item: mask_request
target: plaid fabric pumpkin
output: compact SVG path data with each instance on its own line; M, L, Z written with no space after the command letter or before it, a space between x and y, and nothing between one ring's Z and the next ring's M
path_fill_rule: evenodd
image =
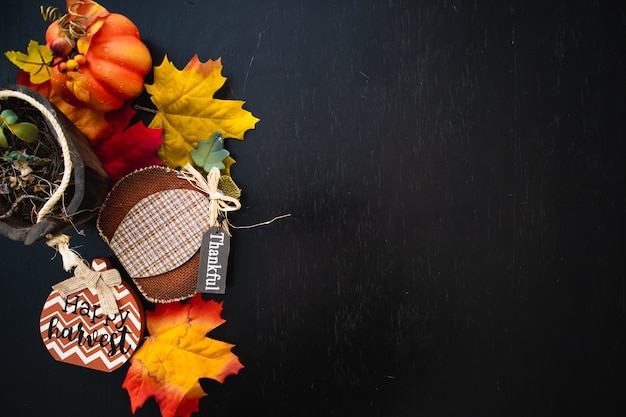
M99 214L97 221L98 230L144 297L151 302L162 303L187 299L195 294L202 236L209 228L209 199L207 195L193 186L189 181L181 177L179 171L163 167L155 166L135 171L120 180L109 193Z

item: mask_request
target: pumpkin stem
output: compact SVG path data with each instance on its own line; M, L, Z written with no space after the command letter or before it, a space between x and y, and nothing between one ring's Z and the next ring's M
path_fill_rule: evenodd
M62 16L59 20L59 26L64 33L72 39L76 40L82 37L86 34L87 27L80 22L86 21L88 17L84 15L78 13L72 9L84 4L82 1L77 1L67 6L68 13Z

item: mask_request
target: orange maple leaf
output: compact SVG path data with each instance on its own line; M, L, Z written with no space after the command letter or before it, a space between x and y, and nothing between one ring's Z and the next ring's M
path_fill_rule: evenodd
M105 119L106 113L86 107L80 107L74 106L64 100L52 91L48 99L60 109L81 131L90 141L94 146L100 141L108 137L114 132L114 127Z
M161 410L163 417L189 417L192 412L198 411L199 398L206 396L199 383L200 378L210 378L223 383L226 377L237 373L243 366L231 351L234 345L206 337L208 332L225 322L221 317L222 304L212 300L205 302L199 293L184 304L178 302L156 305L154 312L146 312L146 322L150 336L134 354L131 358L131 365L122 386L129 392L133 414L149 397L154 397Z

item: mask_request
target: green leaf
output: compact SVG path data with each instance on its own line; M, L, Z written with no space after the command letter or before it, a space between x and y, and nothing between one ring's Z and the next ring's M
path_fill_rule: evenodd
M9 147L9 145L6 137L2 129L0 129L0 147L5 148Z
M225 168L223 161L229 156L230 152L224 149L224 140L220 132L215 132L208 141L206 140L200 140L198 143L198 149L190 151L190 155L194 163L208 173L214 166L221 170Z
M235 198L240 199L241 195L241 190L235 183L229 175L221 175L219 179L218 188L220 190L226 195Z
M8 125L14 124L18 121L18 117L15 113L15 112L9 109L5 109L0 113L0 117L3 121L5 123Z
M16 123L7 126L15 136L25 142L33 142L37 140L38 130L37 126L31 123L27 122L19 122L21 123Z
M3 130L6 126L16 137L25 142L33 142L37 140L38 130L37 126L28 122L18 122L18 117L15 112L9 109L5 109L0 114L0 122L1 120L0 129L1 134L0 137L0 147L9 147L8 142Z

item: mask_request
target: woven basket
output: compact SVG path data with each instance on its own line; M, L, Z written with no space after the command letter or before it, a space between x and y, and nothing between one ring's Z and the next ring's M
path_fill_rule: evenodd
M34 107L39 111L57 140L62 155L69 155L69 159L62 156L64 167L61 184L48 202L50 206L40 208L35 223L11 217L0 220L0 234L12 240L23 241L24 245L29 245L51 233L55 234L93 218L108 192L110 181L87 137L57 108L46 98L30 88L18 85L0 87L0 105L4 99L11 98L18 99ZM50 200L63 201L64 213L60 215L47 213L54 202Z

